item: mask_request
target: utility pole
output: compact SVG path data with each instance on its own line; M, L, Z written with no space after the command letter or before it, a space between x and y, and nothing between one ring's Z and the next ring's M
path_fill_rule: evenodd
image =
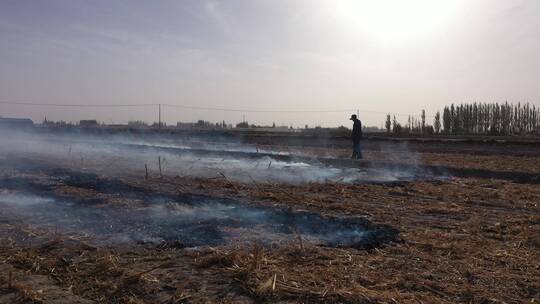
M158 129L161 129L161 104L158 104Z

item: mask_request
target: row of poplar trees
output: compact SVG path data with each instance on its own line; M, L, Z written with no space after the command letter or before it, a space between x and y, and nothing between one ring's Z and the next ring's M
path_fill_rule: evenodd
M444 108L442 116L442 128L444 133L455 134L478 134L501 135L528 134L540 132L540 109L528 103L522 104L520 103L513 105L506 102L502 104L496 103L480 103L452 105ZM435 120L441 116L436 114Z
M510 104L506 102L501 104L497 103L464 103L456 105L452 105L444 107L443 113L437 112L434 118L433 126L427 124L425 112L423 109L420 121L410 115L407 124L403 126L395 119L395 115L391 122L390 114L387 115L385 127L387 132L398 133L439 134L476 134L499 135L511 135L540 134L540 109L528 103L522 104Z

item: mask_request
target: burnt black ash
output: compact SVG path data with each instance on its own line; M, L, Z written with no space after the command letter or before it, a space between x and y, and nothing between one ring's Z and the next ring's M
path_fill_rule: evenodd
M178 194L168 194L132 186L115 179L104 179L92 174L43 167L38 170L51 176L54 182L38 181L27 176L15 176L5 175L0 178L0 207L12 210L26 222L71 232L85 233L97 239L109 242L132 242L165 248L177 248L220 245L232 242L240 235L247 235L258 241L270 243L278 239L292 239L299 235L307 241L321 246L350 247L365 249L377 247L397 239L399 231L387 226L374 224L362 217L328 216L306 211L293 211L285 209L254 206L235 200L184 193ZM57 193L58 185L63 185L96 191L97 195L89 197ZM110 202L113 197L116 203Z

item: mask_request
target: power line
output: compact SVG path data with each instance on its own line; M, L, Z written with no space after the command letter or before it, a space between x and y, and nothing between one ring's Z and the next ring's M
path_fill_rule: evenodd
M356 109L327 110L264 110L242 109L223 108L217 107L209 107L189 106L183 105L165 104L161 104L168 107L189 109L202 110L216 111L231 112L257 113L340 113L345 112L356 111Z
M0 101L0 104L18 105L31 106L40 106L63 107L129 107L150 106L156 106L159 104L69 104L47 103L40 103L22 102L18 102Z
M4 101L0 101L0 104L31 106L69 107L92 108L108 107L112 108L117 107L148 107L152 106L157 107L161 106L165 107L211 111L231 112L254 113L332 113L358 112L386 115L389 114L400 116L419 116L419 114L397 113L357 109L319 110L263 110L231 108L213 107L206 107L186 105L150 103L138 104L90 104L48 103L20 102ZM434 118L436 116L426 115L426 117Z
M41 106L64 107L133 107L154 106L159 107L159 105L166 107L200 110L234 112L257 113L310 113L308 112L317 113L329 113L334 112L338 113L343 112L356 111L356 109L327 110L265 110L243 109L239 109L215 107L205 107L184 105L151 103L143 104L71 104L65 103L61 104L57 103L44 103L20 102L0 101L0 104L2 104L32 106Z

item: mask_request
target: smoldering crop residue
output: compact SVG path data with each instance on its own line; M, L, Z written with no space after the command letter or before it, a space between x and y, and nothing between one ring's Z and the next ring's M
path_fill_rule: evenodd
M0 193L0 208L11 208L11 213L26 223L61 231L88 235L97 241L111 244L136 243L154 246L168 245L172 244L176 247L216 246L232 242L239 237L265 243L292 239L299 235L308 242L324 246L366 248L375 247L395 239L398 232L389 227L373 225L367 219L359 217L331 217L305 211L299 212L273 208L248 206L238 201L208 197L193 197L187 202L157 195L146 196L143 201L129 201L130 207L119 207L94 199L90 201L82 198L57 196L46 192L37 194L26 191L3 189Z
M151 140L138 139L127 136L99 137L81 134L82 135L20 133L15 136L0 131L0 138L5 145L0 146L0 155L24 155L34 158L42 158L63 165L76 166L87 170L115 175L133 174L144 175L144 170L148 169L150 174L159 174L208 178L213 178L225 175L230 180L248 183L256 182L287 183L297 184L314 182L321 183L350 183L407 181L421 178L422 173L413 169L379 168L352 168L328 166L314 160L310 162L296 159L294 155L290 155L286 161L279 159L280 151L266 151L260 154L251 152L230 152L234 151L253 151L252 145L245 147L241 144L224 142L212 143L183 141L179 143L167 141L161 142L158 135Z

